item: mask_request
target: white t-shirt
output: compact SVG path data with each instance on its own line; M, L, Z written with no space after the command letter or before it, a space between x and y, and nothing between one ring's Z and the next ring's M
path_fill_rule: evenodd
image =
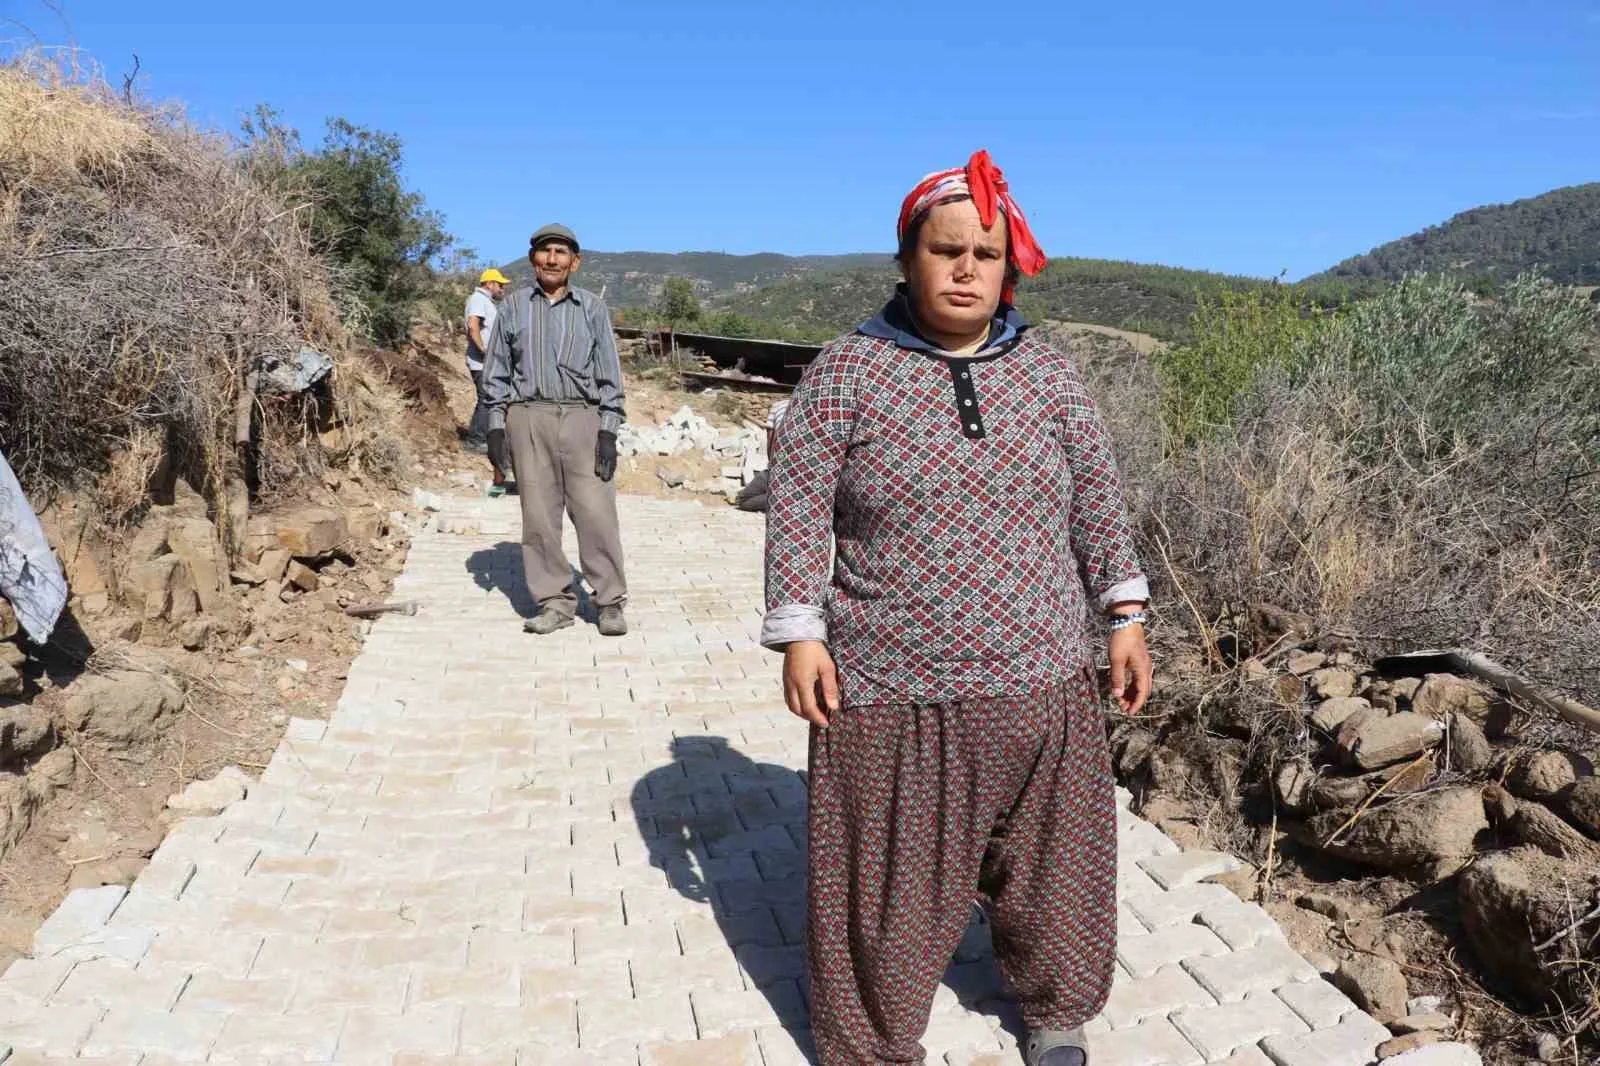
M484 345L487 346L497 312L497 306L492 296L484 289L480 287L473 292L467 301L463 324L468 330L469 341L467 363L469 370L482 371L482 362L473 358L470 341L470 323L472 318L479 317L483 320L480 329Z

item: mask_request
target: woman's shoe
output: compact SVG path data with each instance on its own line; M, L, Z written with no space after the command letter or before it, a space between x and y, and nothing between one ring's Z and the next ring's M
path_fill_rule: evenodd
M1024 1047L1024 1058L1027 1066L1088 1066L1088 1043L1081 1027L1068 1030L1037 1030L1030 1033Z

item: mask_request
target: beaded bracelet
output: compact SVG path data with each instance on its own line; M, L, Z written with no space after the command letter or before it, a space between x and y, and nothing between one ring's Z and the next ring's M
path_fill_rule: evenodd
M1148 615L1146 611L1140 610L1112 617L1109 627L1110 632L1114 633L1135 625L1144 626L1148 624Z

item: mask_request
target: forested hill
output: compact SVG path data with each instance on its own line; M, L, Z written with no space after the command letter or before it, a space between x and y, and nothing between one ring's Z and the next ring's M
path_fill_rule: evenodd
M1561 188L1532 198L1471 209L1444 222L1343 261L1312 280L1345 279L1395 280L1408 273L1421 271L1451 273L1467 280L1496 281L1524 271L1537 271L1560 283L1575 285L1600 285L1600 181Z
M740 292L825 272L890 266L889 255L868 253L834 255L792 256L773 253L734 255L716 252L685 252L677 253L584 251L578 284L597 292L604 290L607 304L615 310L650 305L661 292L668 277L689 277L700 299L709 303L721 295ZM531 269L525 257L501 268L516 281L531 277Z
M1270 283L1262 279L1227 275L1148 264L1064 257L1052 260L1041 276L1024 280L1019 287L1018 306L1032 321L1051 319L1105 325L1170 338L1181 334L1187 327L1199 295L1216 295L1225 289L1246 289ZM793 329L813 328L828 336L855 326L881 308L899 278L894 266L873 269L815 273L749 291L736 292L713 298L711 306Z

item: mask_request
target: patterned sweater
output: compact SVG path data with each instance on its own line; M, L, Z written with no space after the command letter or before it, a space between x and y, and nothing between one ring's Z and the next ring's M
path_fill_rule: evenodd
M798 639L826 640L839 668L843 705L944 701L1018 694L1063 677L1091 661L1086 598L1102 611L1117 602L1148 599L1148 587L1134 554L1116 469L1104 426L1075 366L1060 352L1027 334L1018 317L996 321L1000 336L974 357L950 356L893 324L893 305L877 319L826 347L808 368L777 433L767 524L765 645L774 649Z

